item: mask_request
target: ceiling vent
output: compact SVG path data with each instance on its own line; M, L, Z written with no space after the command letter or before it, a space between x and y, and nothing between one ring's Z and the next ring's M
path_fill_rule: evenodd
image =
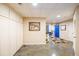
M22 5L22 3L17 3L20 5Z

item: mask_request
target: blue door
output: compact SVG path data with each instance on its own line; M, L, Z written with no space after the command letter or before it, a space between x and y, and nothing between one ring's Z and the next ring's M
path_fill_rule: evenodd
M59 36L59 24L55 24L55 27L54 34L56 38L59 38L60 34Z

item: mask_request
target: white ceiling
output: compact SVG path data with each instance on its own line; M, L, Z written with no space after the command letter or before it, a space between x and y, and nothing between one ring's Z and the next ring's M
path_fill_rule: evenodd
M38 5L37 6L33 6L32 3L25 3L19 4L15 3L17 4L13 3L15 4L11 3L7 5L12 6L10 7L14 8L15 12L16 11L24 17L46 17L47 18L47 22L61 22L62 21L71 19L73 16L74 11L76 7L78 4L79 3L38 3ZM58 20L57 15L61 15L61 18L59 19Z

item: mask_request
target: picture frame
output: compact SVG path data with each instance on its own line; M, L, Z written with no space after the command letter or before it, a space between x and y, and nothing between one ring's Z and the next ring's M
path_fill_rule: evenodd
M40 22L29 22L29 31L40 31Z
M61 29L62 31L66 31L66 25L61 25Z

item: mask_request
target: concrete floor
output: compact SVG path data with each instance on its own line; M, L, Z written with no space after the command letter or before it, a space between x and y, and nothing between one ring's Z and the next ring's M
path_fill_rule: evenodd
M23 46L19 51L18 50L14 56L74 56L75 55L74 52L74 48L73 50L72 45L69 45L73 42L67 42L67 44L66 42L64 46L62 43L61 43L57 45L53 44L54 43L49 43L45 45L29 45Z

